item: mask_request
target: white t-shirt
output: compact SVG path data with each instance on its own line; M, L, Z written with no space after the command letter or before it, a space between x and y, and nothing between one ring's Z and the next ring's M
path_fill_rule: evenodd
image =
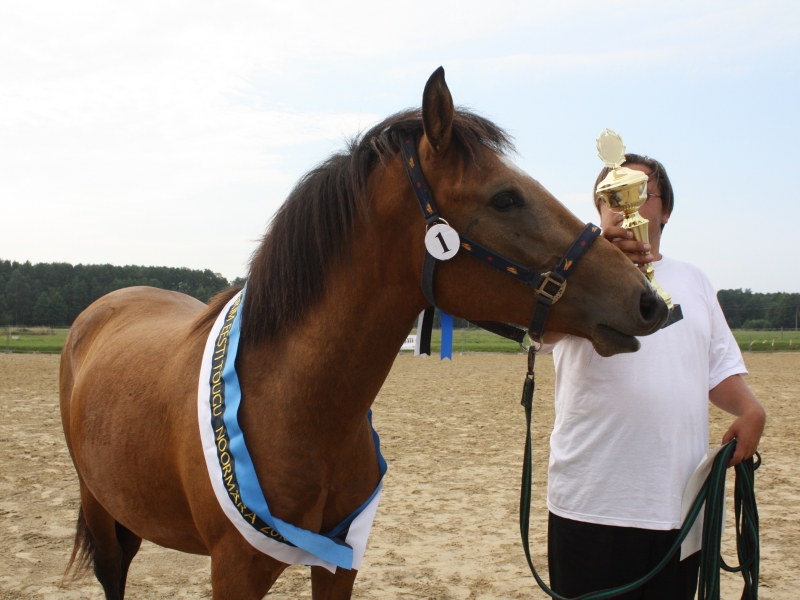
M556 344L553 351L556 374L555 423L550 442L551 448L548 477L548 507L554 514L569 519L600 524L666 530L680 527L681 498L688 480L708 450L708 392L732 374L747 374L740 351L726 322L710 281L697 267L664 257L654 264L656 280L682 308L683 320L642 339L640 351L603 358L596 353L588 340L569 336Z

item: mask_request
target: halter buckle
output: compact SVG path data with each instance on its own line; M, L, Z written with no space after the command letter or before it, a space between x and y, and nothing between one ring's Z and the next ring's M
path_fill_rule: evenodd
M547 272L542 274L543 280L537 288L537 293L543 295L551 300L551 304L558 301L564 292L566 287L566 280L558 274L559 279L554 278L552 272Z

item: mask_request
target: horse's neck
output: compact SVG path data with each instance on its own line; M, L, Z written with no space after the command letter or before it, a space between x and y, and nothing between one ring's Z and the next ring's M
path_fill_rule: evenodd
M292 420L325 421L328 428L358 427L387 376L402 344L424 303L420 287L409 270L394 256L394 265L388 264L380 256L355 250L350 260L346 258L329 273L324 296L306 312L302 320L277 340L249 350L240 359L243 370L243 386L252 390L265 400L262 405L292 413ZM259 418L271 418L265 411ZM409 260L407 255L399 260Z
M373 447L372 434L365 417L389 371L417 313L425 304L419 284L376 266L374 258L354 255L329 273L323 297L307 310L301 321L273 341L254 348L242 347L237 363L244 396L238 417L261 484L274 515L313 531L330 529L365 501L376 487L380 475Z

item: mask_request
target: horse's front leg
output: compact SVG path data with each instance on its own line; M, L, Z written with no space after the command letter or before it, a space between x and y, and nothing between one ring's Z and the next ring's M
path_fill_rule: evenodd
M272 558L254 549L241 539L231 543L219 543L211 550L212 566L212 600L262 600L277 579L288 565Z
M312 596L313 600L349 600L352 594L352 590L358 571L354 569L348 570L338 568L335 574L330 573L327 569L319 566L311 566Z

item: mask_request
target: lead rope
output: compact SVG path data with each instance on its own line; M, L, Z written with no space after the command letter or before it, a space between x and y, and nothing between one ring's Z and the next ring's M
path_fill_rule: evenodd
M528 351L528 369L523 389L522 400L526 418L526 440L524 454L520 503L520 531L525 555L530 569L535 579L544 592L556 600L598 600L616 597L639 588L657 575L675 554L686 537L705 503L698 600L720 600L720 568L733 572L741 572L744 582L742 600L757 600L759 569L759 523L754 488L754 472L761 464L761 456L756 464L752 457L735 466L735 512L737 551L739 562L737 567L729 567L721 557L722 518L727 465L736 450L735 438L717 454L707 479L697 496L675 541L665 557L646 575L627 585L589 593L570 599L556 593L544 583L533 565L529 544L529 535L532 475L531 423L535 378L534 372L536 348L532 346Z

